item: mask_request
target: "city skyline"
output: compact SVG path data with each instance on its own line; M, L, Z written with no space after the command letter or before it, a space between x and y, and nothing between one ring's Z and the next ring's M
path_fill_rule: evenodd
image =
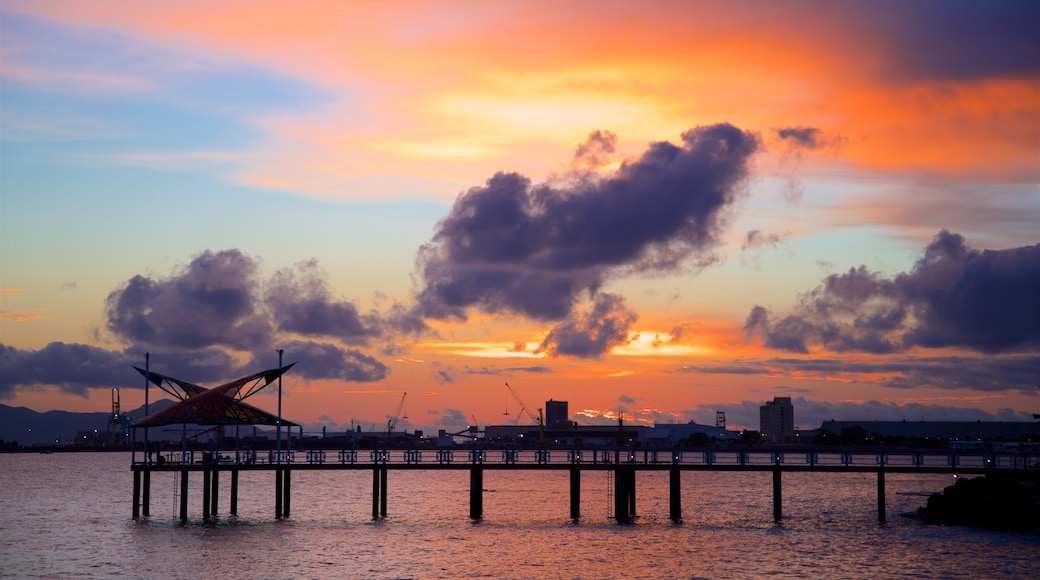
M758 429L759 406L775 397L793 397L799 429L831 419L1029 420L1040 408L1040 43L1034 38L1040 10L1031 3L796 2L768 5L713 2L597 3L388 3L363 8L346 3L196 2L156 5L127 2L13 2L2 10L0 243L0 403L39 410L104 411L114 387L128 409L144 401L138 367L150 351L154 370L209 387L277 365L279 348L296 367L284 376L284 417L308 425L384 424L406 391L408 417L398 429L454 430L473 421L497 425L521 410L503 385L508 381L531 409L550 399L571 401L570 416L581 424L697 421L709 425L721 409L732 426ZM275 400L267 391L254 404L272 412Z

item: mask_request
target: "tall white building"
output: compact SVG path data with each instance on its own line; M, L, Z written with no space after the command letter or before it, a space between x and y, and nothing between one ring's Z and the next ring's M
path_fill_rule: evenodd
M767 402L760 407L760 433L764 441L775 443L795 443L794 417L792 399L788 397L775 397L773 401Z

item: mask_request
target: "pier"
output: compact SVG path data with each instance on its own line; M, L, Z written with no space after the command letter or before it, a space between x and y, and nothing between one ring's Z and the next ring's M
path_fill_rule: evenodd
M429 449L366 449L248 452L227 457L211 452L172 451L158 456L156 462L133 460L133 517L149 516L150 481L152 473L172 472L180 475L179 518L188 520L189 480L202 481L202 519L218 515L218 484L222 475L230 478L229 515L237 514L239 474L244 471L271 472L274 478L273 516L277 519L291 516L291 484L294 471L372 471L372 519L385 518L390 510L387 498L390 471L417 470L442 470L469 471L469 514L472 519L482 519L484 471L565 470L569 472L570 519L579 520L582 472L613 472L612 517L620 524L632 523L637 516L636 473L645 472L668 478L670 520L682 521L681 472L771 472L773 517L776 522L783 519L783 474L795 472L876 474L877 520L885 523L885 476L889 473L984 474L998 471L1040 468L1040 452L971 453L952 451L837 451L829 449L751 450L653 450L618 448L608 449L513 449L435 448Z

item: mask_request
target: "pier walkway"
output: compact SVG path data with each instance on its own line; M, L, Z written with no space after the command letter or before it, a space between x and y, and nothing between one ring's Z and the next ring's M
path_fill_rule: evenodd
M840 451L827 449L743 450L664 450L619 448L577 449L523 449L431 448L425 449L364 449L230 452L229 456L213 452L179 451L160 453L154 462L133 460L133 517L149 516L150 476L156 472L176 472L180 474L180 520L188 519L189 474L202 473L203 519L218 514L218 485L222 473L231 477L229 514L237 514L240 471L272 471L275 490L274 514L277 519L290 516L292 472L296 471L329 470L370 470L372 474L372 518L384 517L388 514L387 495L388 472L392 470L467 470L470 474L470 517L476 519L483 517L483 473L488 470L565 470L570 472L570 518L579 520L582 471L613 471L614 518L620 523L630 523L636 514L636 472L667 472L669 479L669 516L674 522L682 519L680 475L684 471L767 471L772 473L773 515L778 522L782 517L782 477L784 472L876 473L878 522L885 522L885 473L927 473L986 474L994 471L1040 469L1040 452L965 452L941 450L871 451Z

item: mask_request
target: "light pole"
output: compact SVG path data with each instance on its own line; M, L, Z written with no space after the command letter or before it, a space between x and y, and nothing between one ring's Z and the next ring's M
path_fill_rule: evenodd
M276 429L277 433L277 444L278 462L281 463L281 439L282 417L282 375L280 372L278 379L278 410L277 425ZM277 349L279 357L279 371L282 367L283 357L283 349Z

